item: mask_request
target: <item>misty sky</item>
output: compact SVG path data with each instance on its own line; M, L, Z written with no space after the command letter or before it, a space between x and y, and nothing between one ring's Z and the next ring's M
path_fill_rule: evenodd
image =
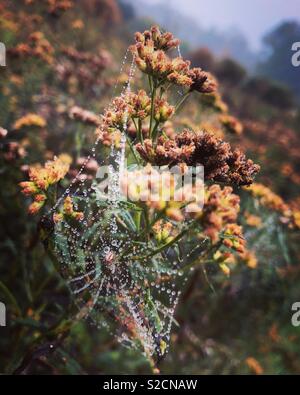
M142 0L150 4L153 4L161 2L166 3L180 11L185 13L197 20L203 26L208 28L212 27L222 31L235 27L243 33L247 37L251 47L254 49L258 49L263 35L282 20L291 19L296 19L300 21L300 0Z

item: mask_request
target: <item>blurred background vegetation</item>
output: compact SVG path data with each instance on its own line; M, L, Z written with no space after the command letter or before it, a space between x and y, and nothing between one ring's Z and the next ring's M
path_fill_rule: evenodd
M40 241L37 224L27 212L28 203L20 193L18 183L26 178L29 164L44 162L55 154L68 153L73 159L72 172L79 170L81 158L87 156L94 139L94 126L76 120L71 110L76 105L99 115L113 94L115 85L126 81L126 67L120 72L121 65L134 31L144 29L156 21L167 29L165 7L157 8L150 21L142 15L139 1L129 2L113 0L49 1L24 0L16 2L3 0L0 4L0 36L7 49L7 67L0 67L0 158L1 162L0 215L0 300L6 303L8 327L0 329L0 372L11 373L83 374L90 373L149 373L150 369L144 357L119 345L113 338L78 317L67 288ZM208 269L208 279L197 272L187 284L176 314L180 327L174 329L169 354L160 366L162 373L205 374L217 373L276 374L300 374L300 329L291 325L291 305L300 298L299 232L293 232L281 221L279 214L254 202L254 207L260 220L255 221L247 216L250 204L245 193L240 221L245 227L246 236L258 259L255 268L238 264L229 277ZM234 145L242 147L262 168L257 181L269 187L291 207L299 211L300 199L300 137L299 70L290 65L291 42L299 41L300 23L296 21L284 21L266 36L264 41L268 49L268 56L254 60L248 52L242 60L235 56L236 50L224 51L215 48L216 38L195 30L191 38L173 29L173 33L184 40L181 49L183 56L217 76L224 101L243 126L243 133L231 133L230 139ZM188 124L190 115L200 112L203 104L192 98L187 109L182 111L182 122ZM243 47L236 36L233 41Z

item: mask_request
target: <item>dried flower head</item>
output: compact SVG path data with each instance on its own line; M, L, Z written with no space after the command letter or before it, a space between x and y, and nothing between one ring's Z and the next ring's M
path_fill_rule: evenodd
M187 88L191 91L197 91L201 93L209 93L214 92L217 88L217 83L213 76L199 68L190 69L190 62L184 59L180 56L173 59L169 58L166 53L167 50L178 46L179 41L173 38L172 34L168 32L161 34L159 28L155 26L151 30L143 33L137 32L135 36L136 44L132 45L130 49L134 56L135 63L141 71L154 77L162 84L166 82L170 82Z
M190 79L191 77L192 83L190 86L190 90L193 91L195 90L201 93L212 93L216 91L217 89L217 82L215 78L209 73L204 71L200 68L194 68L189 70L187 74Z
M259 171L259 166L254 164L252 160L246 158L244 154L238 150L232 151L231 146L215 136L205 132L193 132L187 129L176 135L173 139L168 139L163 136L159 137L156 147L152 141L147 139L143 144L139 143L135 146L137 150L146 161L156 165L172 165L183 162L190 166L194 166L200 164L204 166L204 171L205 179L229 184L244 185L252 184L254 175Z
M168 32L162 33L159 28L158 26L152 26L150 30L151 31L144 31L144 33L139 33L138 31L135 35L135 37L136 43L147 44L147 42L151 41L152 42L155 49L156 50L161 50L166 51L172 48L176 48L180 43L178 39L174 38L172 33Z

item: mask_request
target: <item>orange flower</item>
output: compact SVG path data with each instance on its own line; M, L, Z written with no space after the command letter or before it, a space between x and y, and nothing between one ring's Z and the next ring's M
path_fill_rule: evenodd
M202 214L198 217L204 229L204 233L212 240L213 244L219 240L219 233L229 224L235 224L239 210L239 204L240 200L238 196L232 193L232 187L226 187L222 189L219 185L213 185L206 188L205 193L205 200ZM226 231L230 231L229 227Z
M53 219L56 224L64 219L68 219L68 218L77 220L78 221L82 221L84 217L84 216L83 212L75 211L72 199L69 195L64 200L62 212L60 213L54 213L53 215Z
M229 237L223 240L223 244L227 247L235 250L242 255L245 251L245 246L246 242L242 234L242 227L234 223L226 224L224 233L225 237Z
M35 201L30 205L29 209L29 213L36 214L45 203L47 199L47 194L45 193L51 185L55 184L59 181L65 176L69 169L71 159L67 154L63 154L51 161L46 162L45 166L43 167L40 165L31 166L29 169L29 175L30 181L24 181L19 184L22 189L21 192L26 195L32 195Z
M37 127L45 127L46 125L46 120L42 117L37 114L31 113L28 114L22 117L15 121L13 128L15 130L19 130L23 128L24 127L36 126Z
M297 228L300 228L300 210L295 210L292 212L292 216L294 224Z
M242 258L250 269L254 269L256 268L258 263L257 259L255 255L252 251L246 250L245 251L241 256Z
M293 220L293 214L291 209L288 204L286 204L280 196L274 193L271 189L267 187L262 184L254 183L248 187L244 187L245 190L251 193L251 195L259 200L260 204L272 210L279 212L283 216L282 220L286 223L290 223L292 226Z
M262 223L261 218L259 216L253 215L249 213L245 213L245 216L247 225L251 226L252 227L260 227Z
M230 268L224 263L220 263L222 264L219 264L220 269L222 270L225 275L229 276L230 274Z
M165 222L162 220L160 220L156 222L156 223L153 227L154 234L157 241L162 243L164 244L170 242L173 238L173 236L171 234L173 229L173 225L169 222Z
M273 342L277 343L279 342L281 338L278 332L278 328L277 324L274 323L269 330L269 335L272 341L275 341Z
M246 362L247 365L255 374L260 375L262 374L264 370L263 369L259 362L254 358L252 357L248 357L245 362Z
M81 19L77 19L72 22L72 26L75 30L76 29L80 30L84 28L84 23Z
M29 206L28 210L29 214L33 215L37 213L43 206L44 205L44 201L38 202L34 201L36 202L34 202Z
M36 186L35 182L29 181L25 181L18 184L24 189L22 189L22 193L26 195L32 195L39 192L39 188Z

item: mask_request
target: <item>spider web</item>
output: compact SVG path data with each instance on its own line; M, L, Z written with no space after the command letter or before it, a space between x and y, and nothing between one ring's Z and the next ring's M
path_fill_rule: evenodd
M89 161L94 158L101 167L102 161L97 154L98 139L95 143L90 154L69 186L51 210L52 213L57 210L66 196L72 196L75 210L84 212L83 219L75 222L63 220L55 224L54 237L54 248L57 258L61 265L61 271L67 282L78 308L99 328L106 328L123 345L138 349L147 357L157 362L164 357L169 347L170 333L174 318L174 313L182 288L188 276L181 269L184 264L175 246L148 258L147 254L154 247L152 241L142 242L135 237L130 209L130 202L125 201L120 192L120 184L125 170L126 124L125 120L119 147L111 146L109 157L109 172L108 199L104 200L100 198L96 180L88 181L83 175ZM123 88L121 95L124 95L130 91L135 68L133 59L130 69L128 81ZM127 53L120 69L124 67Z

